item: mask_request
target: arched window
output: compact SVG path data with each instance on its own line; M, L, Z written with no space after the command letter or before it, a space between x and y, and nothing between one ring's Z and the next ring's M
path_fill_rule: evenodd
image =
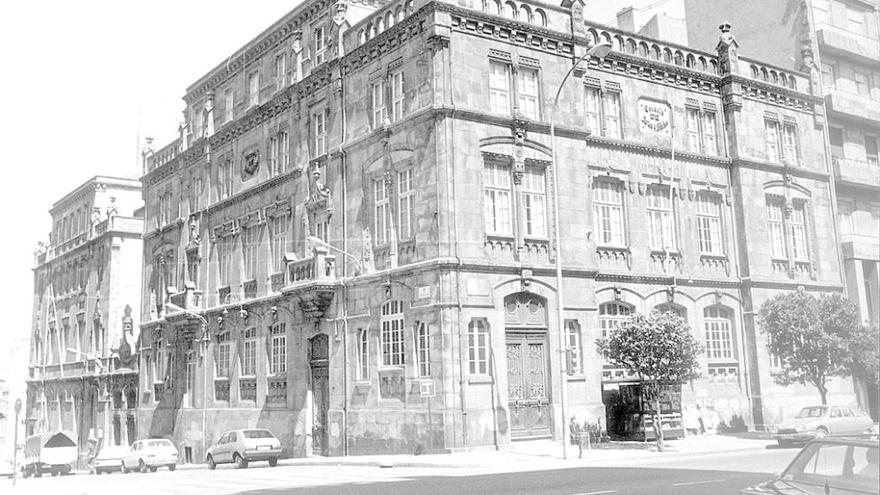
M520 11L520 19L524 22L533 23L533 18L531 10L528 5L522 4L519 9Z
M668 63L672 63L673 55L672 57L672 52L669 48L665 48L663 52L663 62Z
M518 14L516 5L511 2L506 2L503 7L503 16L509 19L516 19Z
M404 351L404 323L403 302L398 300L387 301L382 307L381 316L381 334L382 366L402 366L405 364Z
M534 16L534 24L540 27L547 27L547 17L545 13L542 9L535 9Z
M633 310L633 306L617 301L605 303L599 306L599 321L602 338L608 338L613 330L619 327L622 321L632 314ZM608 359L607 353L604 357Z
M366 40L369 40L375 37L375 32L372 23L368 23L365 28L365 36Z
M385 17L385 22L386 28L390 28L391 27L395 24L395 18L392 12L390 10L386 12Z
M358 41L359 45L365 44L366 38L364 29L361 29L358 33Z
M716 305L704 308L704 317L705 339L707 356L710 361L731 361L735 360L734 352L732 310L724 306Z
M688 54L686 58L686 65L688 68L695 69L696 67L696 61L695 57L691 54Z
M672 313L682 318L687 322L687 310L683 307L677 304L667 302L658 305L653 309L661 314L668 312Z
M661 58L661 51L660 47L656 45L652 45L650 52L649 57L654 60L660 60Z
M408 0L405 4L405 9L406 15L408 15L412 14L413 10L413 2L412 0Z
M636 42L632 39L627 39L626 44L626 53L631 54L636 54L637 49L636 46Z
M396 22L398 24L404 20L405 15L404 10L400 7L398 6L395 12Z
M643 42L641 42L640 44L639 42L638 53L639 55L647 58L649 55L649 49L647 43Z
M676 51L674 57L674 64L679 66L683 65L684 61L684 57L682 52L680 51Z

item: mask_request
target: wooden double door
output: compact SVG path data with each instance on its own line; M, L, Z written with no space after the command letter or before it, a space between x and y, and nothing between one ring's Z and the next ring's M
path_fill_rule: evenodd
M508 392L508 403L511 421L511 437L515 439L550 437L552 432L551 425L552 412L550 402L547 332L514 332L508 331L506 337Z

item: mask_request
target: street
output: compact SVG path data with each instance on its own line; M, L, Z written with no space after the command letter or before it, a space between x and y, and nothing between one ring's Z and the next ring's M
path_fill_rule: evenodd
M327 465L294 465L282 462L276 469L257 462L245 471L222 465L214 472L201 466L183 467L174 472L163 471L146 474L77 475L62 477L19 480L14 492L8 479L0 483L0 493L51 493L135 495L152 493L175 494L209 493L218 495L231 494L409 494L442 494L475 493L496 494L527 493L560 495L649 494L737 494L742 487L767 479L784 468L798 449L755 449L721 454L685 455L593 462L588 466L577 460L538 460L528 463L469 468L431 467L402 467L384 468L373 466Z

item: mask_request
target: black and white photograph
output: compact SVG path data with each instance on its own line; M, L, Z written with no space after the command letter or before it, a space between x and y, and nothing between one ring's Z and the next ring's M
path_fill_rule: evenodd
M880 0L152 0L10 0L0 5L2 194L7 229L0 247L5 322L0 331L0 493L12 495L410 495L880 495Z

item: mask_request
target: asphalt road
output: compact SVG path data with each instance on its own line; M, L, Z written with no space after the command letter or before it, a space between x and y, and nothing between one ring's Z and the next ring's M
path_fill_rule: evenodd
M286 465L270 468L264 463L255 463L245 471L226 466L210 471L203 467L182 467L173 473L162 469L158 473L94 475L80 474L70 476L21 479L13 490L9 480L0 480L0 493L12 495L37 493L81 495L200 494L222 495L289 494L378 494L383 495L406 494L542 494L565 495L660 494L737 494L742 487L767 479L786 466L798 449L756 450L729 453L608 461L595 466L562 468L568 461L460 469L430 467L414 468L396 467L387 469L372 466Z

